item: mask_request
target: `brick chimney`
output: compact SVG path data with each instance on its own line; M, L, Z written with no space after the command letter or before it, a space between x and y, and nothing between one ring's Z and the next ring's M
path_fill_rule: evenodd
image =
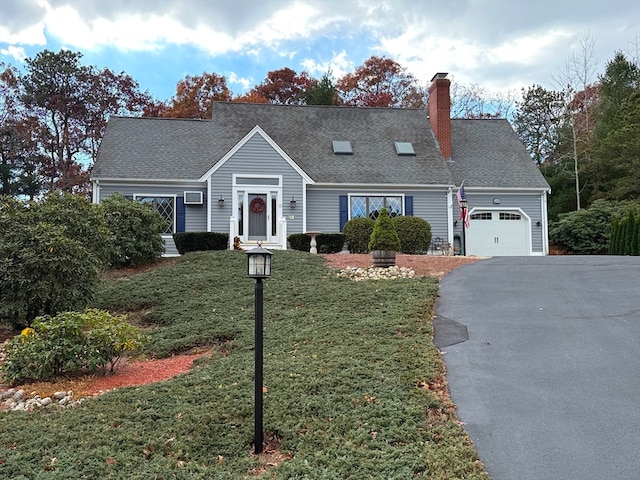
M448 73L436 73L431 80L431 84L429 88L429 97L428 102L429 110L429 120L443 156L448 160L451 158L451 144L450 97L450 80L446 78Z

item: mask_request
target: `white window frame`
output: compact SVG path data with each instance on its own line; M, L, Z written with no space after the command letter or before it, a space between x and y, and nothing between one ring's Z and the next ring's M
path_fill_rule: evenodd
M165 194L153 193L145 194L139 193L141 194L133 194L134 201L139 201L139 198L147 198L151 197L156 198L173 198L173 217L172 221L171 230L169 233L162 233L161 236L164 237L171 237L176 231L176 226L177 204L176 200L177 196L176 194Z
M369 218L368 216L364 217L352 217L351 202L352 197L401 197L401 216L405 215L405 210L406 206L405 199L405 194L400 193L396 194L366 193L348 193L348 219L357 218Z

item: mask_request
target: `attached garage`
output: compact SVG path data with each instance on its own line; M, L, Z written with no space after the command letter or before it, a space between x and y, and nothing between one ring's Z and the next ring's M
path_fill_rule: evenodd
M485 256L526 256L531 255L531 219L520 210L475 210L470 213L470 227L466 231L466 246L468 255Z

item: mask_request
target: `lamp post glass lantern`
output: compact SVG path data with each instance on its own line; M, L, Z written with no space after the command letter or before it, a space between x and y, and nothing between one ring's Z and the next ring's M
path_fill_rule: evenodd
M263 447L263 284L262 280L271 276L271 252L261 247L261 242L257 247L246 252L247 256L247 277L255 279L255 298L254 302L255 306L255 387L254 391L255 405L254 454L258 454L262 453Z
M247 256L247 276L251 278L262 279L271 277L271 260L272 252L262 248L260 242L257 247L246 252Z

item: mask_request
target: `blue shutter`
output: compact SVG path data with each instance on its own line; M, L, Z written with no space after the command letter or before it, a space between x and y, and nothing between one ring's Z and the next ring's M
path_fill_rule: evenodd
M183 197L179 196L176 199L176 232L178 233L185 232L185 208L184 201Z
M339 195L339 211L340 227L340 231L342 231L344 226L348 220L348 195Z
M411 196L405 196L405 210L404 215L407 216L413 216L413 197Z

